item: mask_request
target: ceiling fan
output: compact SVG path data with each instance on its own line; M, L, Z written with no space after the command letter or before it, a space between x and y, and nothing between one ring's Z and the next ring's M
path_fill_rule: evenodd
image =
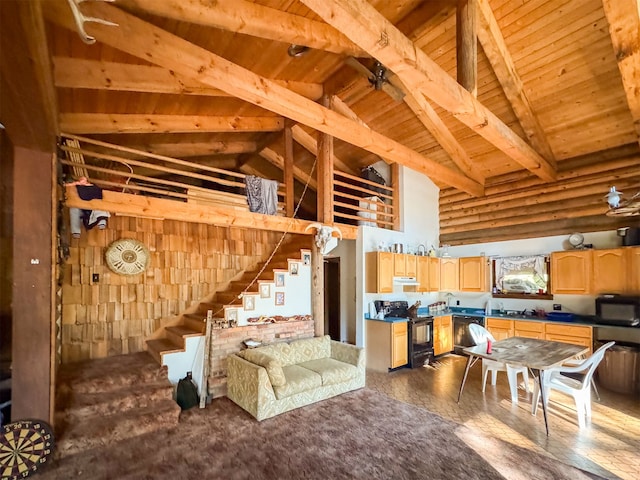
M617 191L614 185L605 197L610 207L606 214L609 216L640 216L640 190L628 200L622 200L621 198L624 192Z
M390 71L380 62L376 60L371 69L369 68L353 57L347 57L345 63L358 72L366 76L370 83L374 88L376 90L381 90L388 94L393 99L398 102L402 101L405 95L403 91L392 83L394 74Z

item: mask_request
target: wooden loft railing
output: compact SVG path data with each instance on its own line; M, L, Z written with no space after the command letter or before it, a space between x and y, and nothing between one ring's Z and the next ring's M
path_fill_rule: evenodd
M387 229L393 229L394 223L395 207L393 201L393 189L394 188L336 170L334 174L334 190L333 195L334 219L344 219L345 221L339 223L355 223L359 225L367 225Z
M63 134L60 149L65 155L60 155L59 162L67 167L75 177L84 176L92 183L104 188L104 199L98 209L129 215L150 215L156 218L170 218L284 231L295 233L311 233L305 230L310 221L285 218L285 188L281 182L278 187L278 214L282 222L270 215L258 220L248 209L245 186L245 174L137 150L71 134ZM396 208L393 188L360 177L335 170L331 187L333 199L333 221L341 230L344 238L356 238L358 225L366 225L393 230ZM82 208L92 208L80 199L75 192L68 191L67 205ZM176 201L194 206L190 210Z
M71 167L76 176L82 173L90 182L107 189L127 193L139 193L159 198L179 199L188 203L225 205L231 208L248 210L245 185L245 174L150 153L74 135L63 134L60 149L68 154L60 162ZM284 215L284 185L280 183L278 187L278 215Z

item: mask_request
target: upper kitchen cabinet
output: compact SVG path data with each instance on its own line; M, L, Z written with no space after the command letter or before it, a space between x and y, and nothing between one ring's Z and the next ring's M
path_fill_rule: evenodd
M459 258L440 258L440 291L459 291Z
M415 255L403 254L393 254L393 276L400 277L417 277L417 258Z
M575 251L557 252L551 253L551 290L553 294L590 294L592 269L591 250L573 250Z
M389 293L393 292L394 260L394 254L390 252L368 252L366 255L366 291L369 293Z
M612 293L618 293L620 294L630 292L631 288L630 282L631 278L627 274L629 259L627 259L627 252L631 254L630 250L622 248L614 249L592 250L593 274L593 287L591 293L595 294Z
M486 257L464 257L458 259L459 263L459 291L476 292L485 292L489 291L489 284L487 274L487 261Z

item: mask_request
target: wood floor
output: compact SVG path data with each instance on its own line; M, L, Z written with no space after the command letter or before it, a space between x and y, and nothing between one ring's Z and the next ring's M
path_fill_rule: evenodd
M484 395L481 390L481 367L479 362L471 369L460 403L455 403L467 357L448 355L439 359L431 366L414 369L402 369L389 373L367 372L367 386L399 400L422 407L451 420L488 431L495 437L555 458L563 462L600 475L606 478L632 480L640 479L640 399L638 395L622 395L599 388L601 400L592 399L592 420L583 430L579 429L573 399L558 392L552 392L549 407L549 437L545 435L544 423L541 409L535 418L530 412L532 395L525 392L523 383L518 389L519 401L517 405L512 405L506 375L499 372L496 386L487 385Z

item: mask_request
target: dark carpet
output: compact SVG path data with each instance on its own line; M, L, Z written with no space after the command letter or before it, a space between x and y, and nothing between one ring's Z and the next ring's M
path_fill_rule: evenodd
M516 446L492 438L414 406L402 403L369 389L361 389L259 422L226 398L217 399L204 410L194 409L182 413L179 425L174 429L141 436L55 460L36 477L41 480L77 478L102 479L331 479L561 479L571 480L601 478Z

